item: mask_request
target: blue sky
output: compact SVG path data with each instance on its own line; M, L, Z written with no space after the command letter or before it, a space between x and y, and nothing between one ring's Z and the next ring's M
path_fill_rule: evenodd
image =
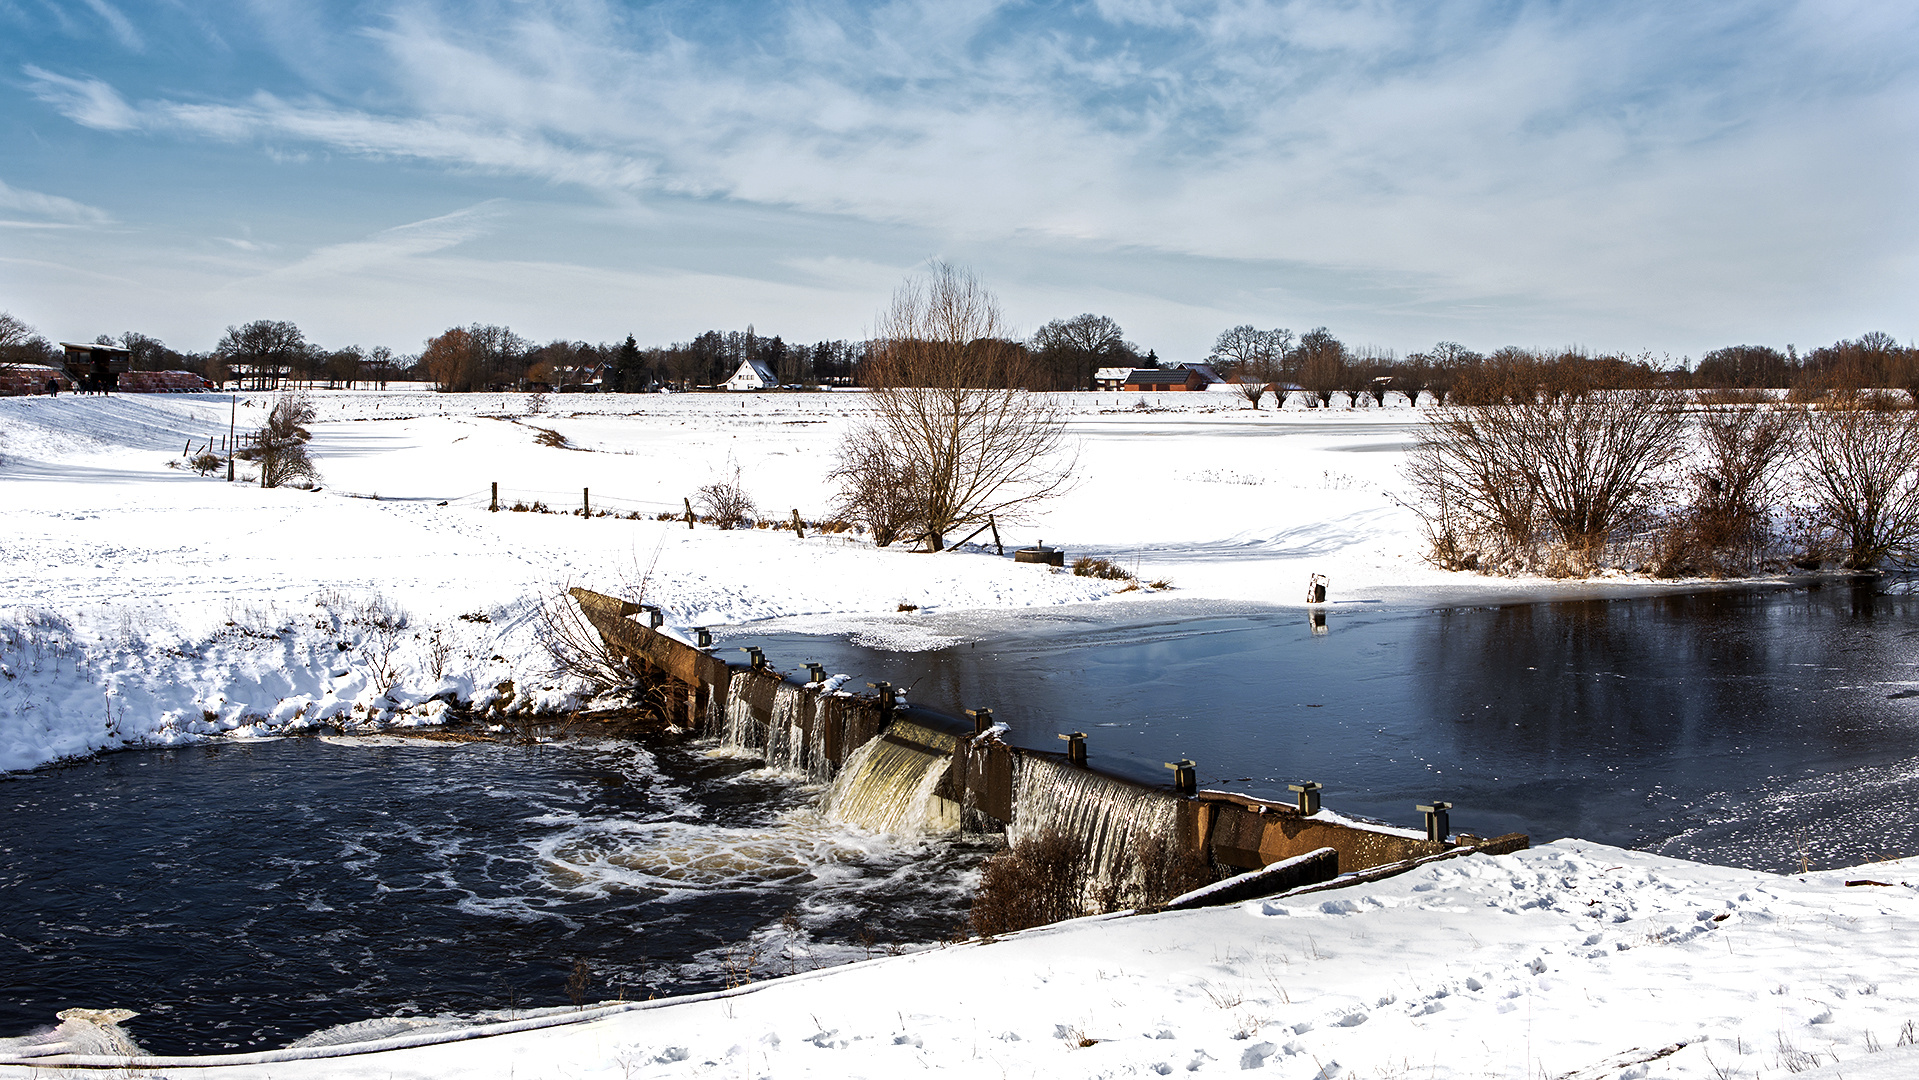
M0 0L0 305L59 339L138 329L183 348L208 348L228 323L292 318L323 344L387 344L404 353L454 323L506 322L530 337L668 341L747 324L798 339L860 336L904 276L936 257L976 268L1022 329L1089 310L1117 318L1132 339L1173 359L1195 358L1228 325L1329 327L1350 343L1414 351L1438 340L1690 354L1737 342L1814 345L1878 328L1910 341L1919 332L1919 5L1907 3L1287 3L1100 0L1084 3L435 3L292 4L263 0Z

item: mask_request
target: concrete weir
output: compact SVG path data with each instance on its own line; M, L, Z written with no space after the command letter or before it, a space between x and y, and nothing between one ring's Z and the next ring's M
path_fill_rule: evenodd
M1529 846L1524 833L1491 838L1447 834L1444 803L1436 804L1423 831L1356 822L1319 808L1318 784L1297 785L1298 803L1275 802L1227 792L1183 790L1184 775L1157 787L1101 773L1072 751L1052 753L1007 745L984 713L968 721L926 708L901 704L883 683L873 695L824 690L820 683L795 683L766 668L760 657L736 666L642 623L640 605L576 587L570 593L607 643L659 677L669 721L763 756L769 763L831 784L823 806L830 816L874 829L1000 831L1014 843L1052 830L1065 834L1087 851L1096 889L1125 903L1138 903L1152 869L1142 859L1182 860L1196 853L1223 878L1289 862L1284 887L1300 887L1359 872L1369 879L1429 860L1479 851L1497 855ZM1237 897L1239 889L1207 894Z

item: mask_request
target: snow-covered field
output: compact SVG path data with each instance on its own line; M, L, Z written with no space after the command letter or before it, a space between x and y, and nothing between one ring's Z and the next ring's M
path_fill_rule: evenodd
M1567 840L1511 856L1443 861L1373 885L1200 911L1095 919L791 977L705 997L500 1018L490 1030L413 1020L368 1023L331 1035L379 1052L336 1057L343 1045L235 1057L216 1069L163 1060L129 1074L169 1077L568 1077L893 1077L926 1073L974 1077L1116 1077L1252 1071L1301 1080L1698 1077L1816 1077L1878 1080L1919 1075L1919 981L1918 865L1910 861L1792 877L1713 867ZM53 1033L0 1043L0 1056L105 1048L98 1028L71 1021Z
M229 425L230 399L217 394L0 399L0 667L0 770L25 768L118 745L157 744L356 716L431 723L450 695L483 707L504 700L514 708L562 706L572 688L545 677L534 612L570 584L647 595L677 627L730 625L785 616L788 630L915 607L927 613L1071 604L1225 600L1300 604L1309 573L1330 575L1335 597L1419 601L1446 595L1575 591L1576 585L1462 578L1425 565L1415 519L1398 501L1400 461L1417 413L1407 409L1251 411L1235 395L1076 395L1070 398L1080 461L1074 489L1001 530L1009 546L1042 541L1116 561L1144 581L1171 580L1170 592L1117 594L1115 584L995 558L979 547L932 556L876 547L856 537L722 530L651 520L710 482L738 474L766 518L829 518L834 493L826 478L837 437L866 407L861 393L794 395L456 395L395 391L317 393L313 449L323 490L269 490L184 469L184 449L221 437ZM650 520L487 511L493 483L504 507L527 502L572 511L589 490L594 509L642 513ZM271 395L241 394L237 410L240 432L259 427Z

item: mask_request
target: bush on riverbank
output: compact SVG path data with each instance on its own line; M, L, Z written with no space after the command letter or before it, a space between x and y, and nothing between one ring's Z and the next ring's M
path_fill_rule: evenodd
M1577 577L1617 569L1668 577L1722 577L1832 564L1848 570L1872 569L1919 546L1919 410L1894 407L1885 395L1826 401L1821 408L1783 407L1769 401L1716 400L1696 408L1675 393L1652 388L1603 390L1574 383L1487 399L1438 415L1420 435L1405 467L1429 544L1429 560L1446 569Z

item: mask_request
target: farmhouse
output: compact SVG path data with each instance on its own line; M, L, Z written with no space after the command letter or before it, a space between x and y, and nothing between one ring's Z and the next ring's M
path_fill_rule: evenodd
M1224 381L1207 365L1182 365L1168 369L1135 369L1126 376L1122 388L1127 391L1183 392L1204 391L1210 386Z
M724 385L728 391L746 391L776 389L780 385L775 375L769 366L757 359L749 359L742 362L741 366Z

